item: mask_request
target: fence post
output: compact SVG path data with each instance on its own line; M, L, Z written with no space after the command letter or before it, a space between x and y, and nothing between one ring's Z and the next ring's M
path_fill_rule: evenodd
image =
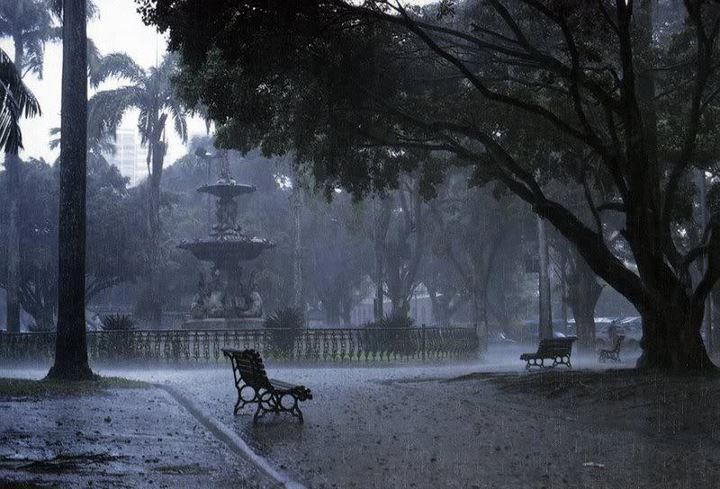
M421 327L421 353L422 361L425 361L426 357L426 329L425 331L426 326L424 322Z

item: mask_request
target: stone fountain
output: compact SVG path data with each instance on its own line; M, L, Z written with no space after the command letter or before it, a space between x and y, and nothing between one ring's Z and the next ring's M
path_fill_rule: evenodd
M234 199L240 195L253 193L256 189L253 185L238 184L230 174L228 158L222 158L217 183L200 187L196 191L212 195L217 198L215 205L216 222L212 227L208 237L180 243L179 248L190 251L197 259L211 264L209 274L202 273L199 280L197 293L193 299L190 316L183 324L184 329L233 329L259 326L262 321L263 313L262 299L255 287L253 273L243 279L242 263L257 258L265 250L274 246L273 242L244 234L237 222L238 204Z

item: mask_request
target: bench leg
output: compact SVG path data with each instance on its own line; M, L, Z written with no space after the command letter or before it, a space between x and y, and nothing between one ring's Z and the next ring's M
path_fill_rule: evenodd
M257 391L252 387L248 385L244 385L238 389L238 399L235 405L234 410L234 415L236 415L248 404L259 402L258 395ZM251 399L246 393L246 397L243 397L243 391L247 392L248 388L252 393Z
M299 407L296 407L291 413L298 418L300 424L304 424L304 420L303 415Z
M253 417L253 421L255 424L259 418L263 417L265 413L262 407L262 403L258 401L256 411Z
M526 370L529 370L534 367L543 368L545 368L544 361L542 358L531 358L526 361Z
M277 407L282 411L289 412L293 416L298 418L300 424L304 423L303 415L299 407L299 402L297 398L294 394L290 393L284 393L278 400ZM288 399L292 402L287 402L283 403L283 399Z
M257 408L253 420L254 423L260 418L264 416L267 412L278 412L276 397L273 392L265 390L258 394L257 399Z

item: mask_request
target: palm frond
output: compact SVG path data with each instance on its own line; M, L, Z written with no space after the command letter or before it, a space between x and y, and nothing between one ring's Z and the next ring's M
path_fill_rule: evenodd
M147 104L143 104L139 107L138 126L138 131L141 137L141 144L146 145L150 136L151 128L150 116Z
M50 9L58 18L62 19L63 7L63 0L48 0L48 4Z
M95 87L109 78L123 78L136 84L141 82L145 77L145 72L133 59L126 54L122 53L113 53L99 57L96 61L96 65L90 73L90 83Z
M52 127L49 132L50 136L49 145L50 149L55 149L59 148L60 144L61 129L58 127Z
M0 109L0 146L5 152L16 153L22 146L22 137L19 125L19 119L24 116L32 117L40 114L40 107L36 98L23 82L20 74L10 58L4 50L0 49L0 100L1 104Z
M115 155L117 150L112 134L105 132L101 132L97 130L92 131L88 127L88 134L87 147L89 153L101 155L102 154ZM50 136L49 145L50 149L55 149L59 148L60 144L61 129L58 127L54 127L49 130Z
M22 145L22 135L19 125L20 113L17 102L12 93L2 81L0 81L0 96L2 96L2 105L0 108L0 144L6 153L13 154L17 154Z
M174 127L176 132L181 138L184 143L187 142L188 135L187 130L187 124L186 113L184 109L180 104L177 98L171 98L167 107L173 119Z
M131 86L109 90L101 91L92 96L88 103L88 136L89 140L98 139L102 138L103 134L110 134L114 138L123 116L126 111L132 107L138 106L138 88Z
M64 0L47 0L50 10L60 19L62 19L63 8L63 4ZM94 18L98 15L99 11L98 7L93 0L87 0L86 7L86 16L88 20Z

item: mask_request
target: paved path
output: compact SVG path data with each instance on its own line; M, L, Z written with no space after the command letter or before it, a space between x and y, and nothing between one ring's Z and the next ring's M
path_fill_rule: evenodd
M0 488L6 483L20 481L44 487L50 484L60 487L128 488L133 487L200 488L263 488L272 486L254 467L228 450L226 446L211 435L186 411L159 389L111 389L95 394L79 396L71 395L40 399L26 398L0 400Z

